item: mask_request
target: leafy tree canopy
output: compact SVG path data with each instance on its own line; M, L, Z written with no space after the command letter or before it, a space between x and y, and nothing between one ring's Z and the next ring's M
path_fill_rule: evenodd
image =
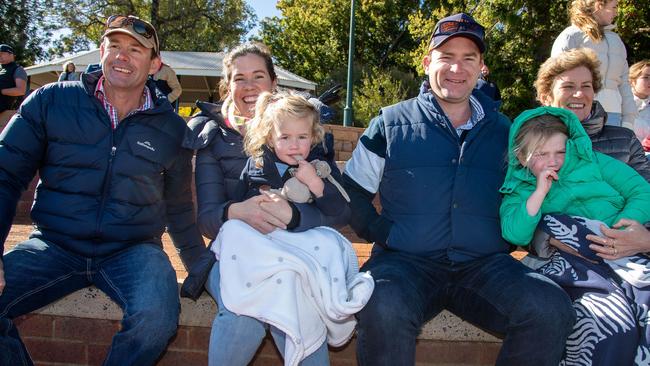
M53 15L58 21L58 26L72 30L71 35L66 35L57 41L50 53L55 55L87 48L88 42L98 45L107 17L116 14L135 15L152 23L157 30L162 50L191 51L217 51L239 43L254 24L256 18L251 8L242 0L53 0Z
M569 0L546 1L530 0L421 0L417 1L377 0L356 0L355 63L355 90L364 90L364 94L355 95L355 104L365 105L390 104L390 99L381 97L399 95L400 88L408 90L407 95L412 97L418 88L412 86L424 78L421 63L436 21L449 14L460 12L471 12L476 19L487 28L488 49L484 60L491 70L490 78L499 85L504 101L502 110L511 117L536 105L533 85L539 65L548 58L554 38L569 24L568 11ZM261 39L270 46L279 65L317 82L323 88L334 82L345 84L347 61L350 0L315 1L311 0L280 0L277 4L283 15L262 22ZM629 63L650 57L650 1L620 0L617 31L629 48ZM383 91L370 96L371 86L378 83L383 85ZM361 79L375 75L382 78L375 83L368 83ZM410 79L390 73L395 69L411 74ZM364 113L356 113L355 118L367 118ZM389 93L385 87L394 88ZM367 119L356 123L365 124Z
M15 49L17 62L24 65L29 65L33 63L44 56L44 51L40 46L47 43L53 28L47 18L46 13L50 6L50 1L30 0L32 1L0 1L0 39L0 43L10 45Z

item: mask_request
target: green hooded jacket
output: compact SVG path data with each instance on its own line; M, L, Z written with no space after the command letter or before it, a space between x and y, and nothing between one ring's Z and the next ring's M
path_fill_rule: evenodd
M551 107L540 107L535 109L525 111L516 118L509 132L508 167L505 180L500 190L504 195L500 210L502 232L503 238L515 245L528 245L532 239L536 227L543 214L552 213L560 213L600 220L610 226L622 218L632 219L644 223L650 220L650 184L634 170L625 164L604 154L593 151L590 139L573 112L563 109ZM536 178L529 169L522 166L513 152L517 133L523 124L533 118L545 114L555 115L566 124L570 135L567 139L565 161L558 173L559 179L553 183L537 215L531 217L526 210L526 202L536 187Z

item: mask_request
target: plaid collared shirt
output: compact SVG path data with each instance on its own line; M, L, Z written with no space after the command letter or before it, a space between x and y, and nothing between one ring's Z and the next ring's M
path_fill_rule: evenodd
M481 120L485 117L485 113L479 101L472 95L470 95L469 100L472 113L470 119L464 124L456 128L456 131L460 137L461 133L462 135L463 130L470 130Z
M118 117L117 109L111 104L105 96L104 87L103 83L105 79L103 75L99 80L96 87L95 92L95 96L103 105L108 114L111 121L112 128L116 129L120 121ZM138 108L128 113L125 118L137 112L142 111L148 110L153 108L153 100L149 89L145 86L143 91L144 103Z

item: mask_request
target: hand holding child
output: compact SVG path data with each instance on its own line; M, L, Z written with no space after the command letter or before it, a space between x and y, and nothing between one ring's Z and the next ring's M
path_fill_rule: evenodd
M602 236L592 235L587 235L587 239L593 243L589 247L597 253L597 255L605 259L612 260L641 253L645 253L650 252L650 232L645 227L635 220L621 219L610 228L601 225Z

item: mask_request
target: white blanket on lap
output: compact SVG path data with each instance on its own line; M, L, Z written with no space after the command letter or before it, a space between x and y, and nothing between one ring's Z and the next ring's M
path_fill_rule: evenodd
M359 273L358 260L350 242L335 230L327 227L318 227L298 234L279 229L265 236L242 221L229 219L222 227L212 246L220 262L221 294L225 308L237 314L253 317L278 328L287 335L284 352L285 365L296 365L307 356L317 350L325 340L332 346L339 346L347 342L352 335L356 322L354 316L367 302L374 288L374 281L368 273Z

